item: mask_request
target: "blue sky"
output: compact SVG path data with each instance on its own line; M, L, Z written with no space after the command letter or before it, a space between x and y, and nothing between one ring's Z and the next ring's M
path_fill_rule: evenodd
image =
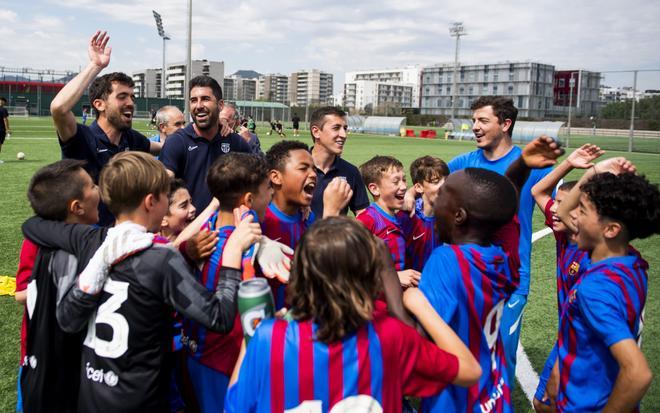
M346 71L453 61L454 43L447 30L452 21L464 21L468 34L461 43L461 61L466 64L511 61L534 61L556 65L556 69L582 69L599 71L633 69L660 69L660 2L636 0L570 1L566 0L512 1L477 1L385 0L345 1L298 0L278 1L193 0L193 57L224 61L226 76L239 69L251 69L264 73L288 73L301 68L317 68L335 73L335 92L339 91ZM76 70L87 64L86 44L96 29L108 30L113 51L111 65L107 70L131 72L145 68L159 68L162 61L162 43L156 32L152 9L162 14L166 32L173 38L168 43L168 62L185 60L186 0L141 0L117 1L75 0L0 1L0 66ZM659 73L640 73L638 89L660 89ZM632 85L632 74L606 74L603 83L615 86Z

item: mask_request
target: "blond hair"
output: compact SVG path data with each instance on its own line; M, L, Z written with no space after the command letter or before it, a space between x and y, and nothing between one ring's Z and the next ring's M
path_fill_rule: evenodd
M125 151L113 157L101 172L99 182L101 198L115 216L134 211L147 195L152 194L157 198L163 194L167 194L169 190L170 179L164 166L152 156L146 153L133 151Z

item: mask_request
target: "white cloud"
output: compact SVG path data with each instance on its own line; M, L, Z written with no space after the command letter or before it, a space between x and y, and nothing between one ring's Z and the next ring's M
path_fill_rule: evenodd
M548 63L560 68L581 68L600 71L633 68L660 68L657 40L660 36L660 4L643 0L588 0L577 2L566 0L496 0L489 2L470 0L439 2L432 0L365 0L358 3L341 0L330 2L319 0L279 0L268 2L253 0L217 0L212 2L196 0L193 5L193 57L224 61L227 74L239 69L286 73L302 68L318 68L335 73L335 85L340 86L344 71L453 61L454 39L449 36L448 27L453 21L463 21L468 34L461 39L461 62L476 63L522 60ZM95 0L39 0L0 11L0 21L12 23L1 27L0 64L58 68L76 68L87 63L86 42L97 26L109 30L113 50L112 69L130 72L147 67L161 67L162 43L157 34L151 10L157 10L162 16L165 29L172 38L167 44L168 61L181 61L185 58L187 2L179 0L130 0L99 2ZM648 87L660 88L660 74L643 76ZM28 26L33 22L37 23L39 32L17 30L21 25Z
M0 10L0 21L7 22L12 22L16 21L17 14L14 12L10 10Z

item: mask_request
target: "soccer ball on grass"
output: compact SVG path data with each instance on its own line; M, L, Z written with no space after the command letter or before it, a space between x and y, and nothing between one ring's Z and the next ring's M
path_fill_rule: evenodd
M18 152L16 156L17 160L24 160L26 156L24 152Z

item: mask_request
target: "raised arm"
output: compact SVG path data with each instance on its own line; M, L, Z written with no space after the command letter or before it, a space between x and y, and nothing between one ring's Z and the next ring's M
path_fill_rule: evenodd
M389 314L411 327L415 327L415 324L406 311L403 303L402 290L398 275L395 269L391 255L383 240L377 239L381 261L380 277L383 286L383 290Z
M481 376L482 372L480 365L470 351L450 327L441 318L420 290L416 288L410 288L404 294L403 298L406 308L414 314L438 347L447 352L455 355L459 361L458 373L453 383L462 386L469 386L475 384Z
M521 156L512 163L508 168L505 174L513 183L519 193L524 185L532 169L544 168L555 164L557 158L561 156L564 152L558 143L550 137L546 136L540 136L527 144L523 149Z
M223 266L220 273L220 279L214 293L210 292L192 276L180 255L173 255L166 264L163 289L165 300L185 317L192 319L213 330L223 333L230 331L233 327L237 309L236 301L239 284L242 279L242 273L240 265L241 253L261 237L261 230L259 224L251 222L251 216L243 220L228 239L223 254Z
M100 245L106 235L107 228L95 228L91 226L80 224L67 224L63 222L46 220L37 216L30 218L23 224L22 229L26 238L39 245L55 249L61 249L78 257L80 257L82 251L86 250L89 245Z
M571 171L576 168L581 169L586 169L593 166L592 161L601 156L604 152L598 146L590 144L586 144L575 150L555 168L548 174L541 179L532 189L532 194L538 206L543 210L548 202L551 198L554 189L561 179L562 179Z
M651 383L652 377L652 373L644 356L637 344L633 339L625 339L611 346L610 350L619 365L619 372L613 389L610 395L609 399L602 413L629 412L633 411L648 389Z
M581 192L580 187L584 183L597 173L612 173L616 175L623 173L636 171L635 166L629 161L622 157L616 157L601 161L589 168L583 175L575 186L571 190L560 204L557 210L557 215L560 219L571 231L576 232L577 229L569 217L570 212L578 206Z
M65 142L70 139L75 135L77 126L76 122L76 118L72 111L73 106L79 101L88 86L103 69L108 66L110 59L111 51L111 47L107 46L109 38L105 32L97 31L90 39L88 49L90 62L83 70L64 86L52 101L50 108L57 132L61 141Z

